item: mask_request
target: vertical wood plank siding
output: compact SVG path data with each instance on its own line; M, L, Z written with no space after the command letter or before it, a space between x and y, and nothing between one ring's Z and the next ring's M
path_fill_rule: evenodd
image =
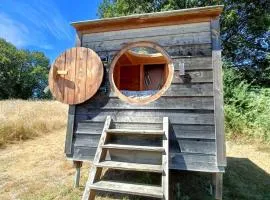
M64 151L68 157L73 156L73 146L74 130L74 124L75 118L76 106L74 105L70 105L69 108L68 114L67 129L66 134L65 147L65 151ZM75 41L75 45L76 47L80 47L82 44L82 37L80 33L78 32L76 32Z
M195 165L190 163L200 155L201 163L206 162L205 166L212 165L211 171L216 171L214 167L216 158L216 134L214 110L216 109L214 102L216 99L213 92L213 83L215 80L213 76L213 64L211 38L211 29L210 22L188 24L146 28L117 31L87 34L82 35L82 46L88 47L97 52L103 61L105 70L104 80L99 90L95 96L83 104L76 105L76 111L74 125L74 130L72 147L73 153L70 158L78 160L90 160L93 158L105 120L106 116L111 116L113 121L112 126L116 128L147 129L162 130L162 121L163 117L168 117L170 121L170 136L171 140L170 151L174 156L170 164L171 168L178 169L197 170ZM155 42L164 48L174 61L175 71L172 84L163 96L157 100L153 102L143 106L130 105L122 101L111 92L108 77L110 63L119 50L123 48L126 44L134 41L150 41ZM178 63L185 62L185 77L179 76L179 72ZM206 158L209 159L209 155L211 158L211 162L202 159ZM185 157L187 163L183 164ZM187 166L192 166L188 169Z

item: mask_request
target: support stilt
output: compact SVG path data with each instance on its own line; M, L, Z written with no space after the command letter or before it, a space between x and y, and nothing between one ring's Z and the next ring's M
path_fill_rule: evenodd
M74 180L74 188L75 188L79 187L80 177L80 170L82 166L82 163L84 162L80 161L73 161L73 166L74 166L76 170Z
M221 172L219 173L214 173L212 176L212 181L214 192L214 196L216 200L222 200L223 183L223 173Z

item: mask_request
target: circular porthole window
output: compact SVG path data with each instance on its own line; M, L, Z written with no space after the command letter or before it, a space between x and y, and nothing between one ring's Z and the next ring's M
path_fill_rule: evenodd
M173 76L174 69L172 60L163 48L156 44L151 42L136 42L128 45L124 48L116 55L111 64L110 73L110 82L113 90L116 96L117 96L122 100L131 104L146 104L156 100L167 90L171 83Z

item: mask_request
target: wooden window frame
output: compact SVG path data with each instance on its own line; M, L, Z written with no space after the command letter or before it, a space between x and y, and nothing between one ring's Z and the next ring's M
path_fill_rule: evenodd
M110 67L109 78L111 88L115 95L125 102L129 103L130 104L135 104L140 105L147 104L156 100L162 96L170 86L173 78L174 72L174 67L173 62L169 55L168 54L162 47L157 44L153 42L145 41L138 41L140 42L135 42L128 44L118 52L118 53L114 58L112 62ZM167 74L168 72L167 78L164 85L163 86L157 93L149 97L141 98L133 98L123 95L117 87L113 76L115 67L119 58L127 51L136 47L147 47L152 48L156 50L162 54L165 58L167 62Z

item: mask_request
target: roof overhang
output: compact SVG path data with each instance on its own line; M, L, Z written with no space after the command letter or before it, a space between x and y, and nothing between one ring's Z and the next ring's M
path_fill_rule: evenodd
M217 6L202 7L187 9L175 10L171 11L159 12L143 14L138 14L120 17L108 18L93 20L80 21L76 22L72 22L71 25L79 32L87 33L104 32L120 30L139 28L148 27L159 26L163 26L177 24L194 23L199 22L210 21L210 19L217 17L221 14L223 8L222 4Z

